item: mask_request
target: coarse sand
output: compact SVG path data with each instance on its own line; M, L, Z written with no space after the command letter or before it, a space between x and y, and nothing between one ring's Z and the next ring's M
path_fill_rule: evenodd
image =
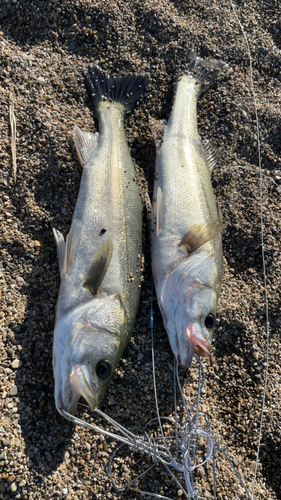
M125 125L130 149L143 187L152 190L156 151L149 127L149 116L156 120L168 118L172 105L175 87L193 47L201 56L221 59L231 66L233 72L201 96L198 109L200 135L211 140L222 149L222 158L213 175L214 191L229 225L223 233L224 273L212 358L204 360L206 379L200 408L210 419L213 431L226 451L234 457L234 463L250 491L253 479L266 366L266 336L265 301L261 249L260 196L259 190L257 133L246 43L229 1L207 0L116 0L112 2L88 0L2 0L0 8L0 89L1 227L0 398L0 499L140 499L141 495L131 490L117 491L111 484L108 469L110 457L118 444L83 427L75 427L57 413L53 398L52 343L59 275L52 225L66 235L69 229L79 187L81 169L73 149L72 130L75 123L85 130L94 131L92 111L83 83L82 65L89 62L97 63L111 75L140 73L150 78L151 86L137 109L128 115ZM281 498L281 440L280 253L280 192L271 180L263 178L264 249L267 269L270 333L268 385L255 499L277 500ZM281 179L281 64L281 15L279 2L272 0L237 0L235 6L248 38L253 65L253 77L260 123L261 157L263 172L278 184ZM101 406L105 412L136 433L142 433L145 422L156 416L153 391L150 332L148 326L152 282L148 238L144 211L143 247L145 266L139 312L133 335ZM173 417L173 358L157 304L154 299L157 390L161 415ZM218 500L247 498L227 463L220 455L216 467ZM176 499L184 497L163 468L139 482L140 488ZM123 482L152 463L150 458L125 450L117 464ZM17 183L13 183L9 99L11 90L15 96ZM212 467L199 468L195 478L204 499L214 498ZM197 370L195 364L181 376L188 404L197 393ZM106 428L106 424L80 407L79 415Z

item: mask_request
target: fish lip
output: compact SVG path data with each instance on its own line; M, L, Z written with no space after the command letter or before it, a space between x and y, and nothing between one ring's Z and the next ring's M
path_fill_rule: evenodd
M70 404L66 411L74 415L75 414L80 396L82 396L87 402L92 412L98 405L98 401L94 391L92 382L88 363L85 363L77 366L73 371L70 377L70 381L72 385L73 392Z

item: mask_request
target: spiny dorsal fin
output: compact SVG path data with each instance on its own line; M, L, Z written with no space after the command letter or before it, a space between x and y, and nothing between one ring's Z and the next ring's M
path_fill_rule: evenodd
M65 253L66 243L62 234L54 228L52 228L57 247L57 251L59 267L61 279L64 275L64 269Z
M66 247L64 263L64 274L67 274L69 270L75 254L78 244L79 243L82 231L82 225L80 221L76 220L74 220L71 226L70 232L68 234L66 238Z
M111 240L106 241L94 255L91 262L90 266L85 279L83 286L90 291L93 296L97 294L100 286L107 271L111 261L113 250L113 244Z
M93 133L82 131L76 124L73 130L73 134L74 142L79 160L83 168L89 159L92 149L96 147L98 140L99 136L98 132Z
M222 155L222 153L221 149L215 146L212 142L205 138L202 142L202 145L204 149L207 163L210 172L211 174L213 170L218 163Z
M227 226L227 222L223 222L217 219L207 224L203 224L191 227L189 231L185 235L180 242L179 246L184 246L189 254L193 252L216 236L220 232Z

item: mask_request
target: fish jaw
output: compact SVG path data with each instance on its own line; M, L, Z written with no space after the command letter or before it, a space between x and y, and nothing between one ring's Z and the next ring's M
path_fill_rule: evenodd
M70 377L70 381L72 385L73 389L73 393L69 409L69 413L75 414L80 396L83 396L88 403L92 411L98 406L98 403L93 386L93 382L91 378L89 367L87 363L83 364L83 365L76 367Z

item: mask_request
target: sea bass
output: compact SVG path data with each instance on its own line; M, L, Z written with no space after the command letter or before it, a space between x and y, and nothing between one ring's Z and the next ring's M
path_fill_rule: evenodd
M79 193L70 230L65 240L59 231L53 230L57 245L61 282L57 306L53 351L53 367L55 383L55 400L57 409L62 415L64 411L74 414L81 395L86 399L92 410L97 407L107 388L132 332L138 308L140 292L142 237L142 203L133 163L130 154L124 129L124 117L127 111L134 107L148 83L147 78L137 75L109 78L97 67L89 65L84 68L85 84L99 124L99 133L82 132L77 126L74 130L74 140L83 171Z
M178 82L174 105L161 142L157 140L157 126L154 125L153 134L156 140L157 152L156 171L152 204L150 213L152 266L154 280L158 301L173 353L180 361L183 368L191 364L193 352L205 357L209 355L215 323L215 318L222 275L222 252L221 231L226 225L222 220L221 212L214 196L211 181L211 172L216 162L217 152L207 143L203 144L198 133L197 120L197 101L201 91L206 89L217 76L228 70L228 65L217 61L205 61L193 54L187 71Z

